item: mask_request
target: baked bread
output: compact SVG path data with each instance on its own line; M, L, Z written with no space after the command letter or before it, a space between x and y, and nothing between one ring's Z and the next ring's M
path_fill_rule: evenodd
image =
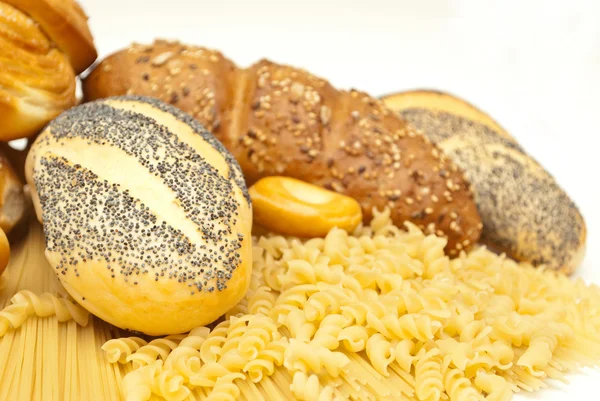
M0 150L0 227L5 233L9 233L24 217L26 209L26 200L23 191L23 184L15 172L6 156Z
M464 171L474 188L476 201L483 223L482 241L518 260L526 261L566 273L572 273L581 262L585 254L586 226L583 218L575 204L541 165L528 155L512 136L490 117L465 101L445 93L421 90L390 95L383 98L384 102L432 140Z
M48 125L33 144L26 161L26 172L38 218L43 222L47 245L46 256L61 282L73 298L92 313L118 327L153 335L181 333L212 322L233 307L247 292L251 271L251 234L252 218L250 201L239 165L218 141L190 116L157 100L146 98L122 97L78 106L64 113Z
M34 135L49 121L61 112L75 104L76 72L86 68L95 60L95 52L85 20L80 15L81 8L71 1L57 0L10 0L0 2L0 117L0 140L6 141Z
M97 54L92 35L88 26L88 18L81 6L75 0L2 0L1 2L11 5L31 17L41 28L47 37L65 54L76 74L83 72L96 60Z
M479 239L481 224L468 184L460 170L425 137L418 134L377 100L359 91L338 91L325 81L304 71L263 60L247 69L240 69L218 52L166 41L156 41L152 46L134 45L105 59L84 79L83 86L85 101L116 95L133 94L157 97L190 113L212 132L234 154L241 166L249 185L266 176L278 175L292 177L348 195L359 201L366 221L372 219L372 208L391 207L393 221L400 226L408 219L428 232L449 236L448 251L454 255Z
M261 179L248 189L253 205L253 215L255 223L270 231L288 236L309 238L324 237L334 228L339 228L351 233L359 226L362 220L361 207L355 199L293 178L287 177L270 176Z
M0 227L0 275L2 275L10 259L10 245L8 240L4 231ZM1 286L0 289L1 291Z

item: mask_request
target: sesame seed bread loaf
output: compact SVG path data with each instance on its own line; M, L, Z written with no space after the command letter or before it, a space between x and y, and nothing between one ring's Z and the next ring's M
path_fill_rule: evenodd
M6 141L34 135L53 118L76 103L76 73L86 68L94 61L96 54L86 21L80 14L81 8L71 0L0 0L0 140ZM84 38L77 39L77 31L82 31Z
M123 94L135 94L157 97L190 113L218 137L239 161L248 183L252 184L263 177L276 175L287 176L325 187L350 196L359 201L366 221L372 219L372 208L391 207L393 221L400 226L408 219L428 232L449 236L448 251L453 255L477 241L480 234L481 224L468 183L459 169L424 136L418 134L379 101L359 91L338 91L326 81L301 70L263 60L246 69L240 69L216 51L157 40L153 45L134 45L105 59L84 79L83 86L85 101Z
M152 335L182 333L214 321L237 303L247 291L251 272L251 235L252 217L250 201L239 165L227 150L196 121L188 115L159 101L146 98L120 97L82 105L65 112L47 126L33 144L26 161L26 179L34 190L32 195L38 217L43 222L46 239L46 256L62 284L77 302L94 314L116 326Z
M584 220L575 204L541 165L528 155L512 136L487 115L468 103L451 95L439 92L421 90L390 95L383 98L384 102L438 145L463 169L474 188L476 202L483 222L482 241L514 258L566 273L572 273L584 258L587 229Z

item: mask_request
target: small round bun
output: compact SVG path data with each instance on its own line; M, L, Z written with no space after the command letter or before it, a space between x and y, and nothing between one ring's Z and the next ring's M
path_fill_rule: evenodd
M228 151L196 121L188 115L157 100L140 97L117 97L82 105L65 112L52 122L34 142L26 162L26 175L38 217L43 222L46 239L46 256L60 281L77 302L94 314L118 327L152 335L182 333L214 321L240 301L248 289L251 272L251 238L252 212L250 200L240 167Z

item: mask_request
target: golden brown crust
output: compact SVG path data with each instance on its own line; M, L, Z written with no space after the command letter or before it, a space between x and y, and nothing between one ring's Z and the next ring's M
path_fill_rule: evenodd
M134 46L108 57L84 80L84 97L88 100L127 93L158 97L169 101L173 92L179 95L177 102L171 102L194 116L213 131L238 160L250 185L262 177L274 175L289 176L326 187L353 197L359 201L367 222L371 218L372 208L390 207L395 224L401 225L406 220L412 221L428 232L449 236L448 250L452 255L478 241L481 224L469 187L461 171L424 137L407 126L405 122L386 109L380 101L358 91L344 92L336 90L326 81L301 70L263 60L245 70L238 69L218 52L158 40L153 46ZM181 90L189 88L191 101L181 100ZM170 71L172 62L183 69L176 74ZM197 69L190 69L191 55L195 55ZM166 53L170 53L166 60L152 61Z
M487 115L466 102L451 95L437 92L416 91L396 94L384 98L385 102L416 127L424 132L436 143L465 171L475 190L475 197L484 226L481 241L517 259L538 265L543 264L551 269L567 273L572 273L581 262L585 253L586 233L585 221L574 203L558 185L550 174L523 150L513 137L504 131L495 130L499 125Z
M10 247L9 242L4 231L0 227L0 276L3 272L8 264L10 257Z
M21 221L25 213L26 207L26 201L23 192L23 185L21 181L17 176L10 163L4 154L0 153L0 227L4 232L9 233L13 228L17 224Z
M93 63L97 56L92 36L87 23L88 18L78 3L73 0L2 0L5 4L10 4L28 15L37 22L46 34L68 58L73 69L78 74L85 70Z
M401 110L415 108L425 104L429 105L431 109L444 110L451 113L485 125L508 139L513 139L502 126L487 114L480 110L470 103L451 94L436 90L422 89L409 91L382 96L381 98L387 106L394 110Z
M48 40L35 21L10 5L0 2L0 47L2 51L0 57L0 117L0 139L5 141L33 135L49 121L61 112L75 104L75 74L64 54L55 48L53 43Z
M237 69L233 63L215 51L190 47L173 42L158 40L152 46L134 45L126 50L113 54L101 62L83 81L84 98L89 101L114 96L132 94L142 94L160 99L187 112L199 121L210 131L219 136L222 125L221 119L226 117L233 99L233 87ZM219 79L213 79L218 73Z

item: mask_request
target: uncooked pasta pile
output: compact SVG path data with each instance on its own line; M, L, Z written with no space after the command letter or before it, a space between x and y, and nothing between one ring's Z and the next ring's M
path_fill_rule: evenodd
M481 248L450 261L444 254L445 239L426 235L410 224L405 232L391 224L388 212L377 214L370 227L359 228L353 236L335 228L323 239L301 240L276 236L262 237L255 241L252 286L244 300L211 330L200 327L186 336L172 336L148 342L136 337L111 340L103 346L110 362L133 368L123 379L123 394L128 401L149 400L153 395L172 401L209 399L214 400L373 400L468 401L472 400L507 401L519 390L534 391L544 387L546 378L561 379L564 373L584 365L596 365L600 360L600 290L555 274L516 263Z
M432 401L509 400L515 391L534 391L546 386L546 379L562 379L566 372L600 363L600 288L517 263L480 248L451 261L444 254L445 239L425 235L413 225L404 230L392 226L387 212L377 214L369 227L361 227L352 235L334 228L327 237L307 240L270 236L255 239L252 284L247 296L224 319L208 328L200 327L187 334L155 339L124 336L123 332L89 316L66 297L43 258L40 226L33 226L26 247L15 252L0 294L1 306L7 306L0 315L0 328L7 327L0 343L0 400L270 400L407 400Z

